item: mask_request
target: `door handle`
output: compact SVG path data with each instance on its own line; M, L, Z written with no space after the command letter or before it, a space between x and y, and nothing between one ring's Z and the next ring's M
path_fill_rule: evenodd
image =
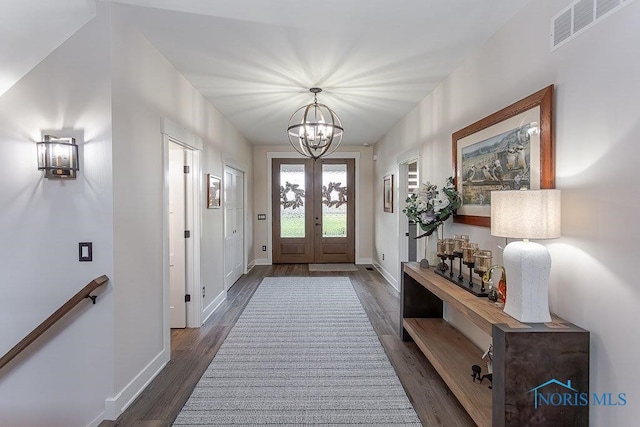
M322 224L318 223L315 223L316 226L320 226Z

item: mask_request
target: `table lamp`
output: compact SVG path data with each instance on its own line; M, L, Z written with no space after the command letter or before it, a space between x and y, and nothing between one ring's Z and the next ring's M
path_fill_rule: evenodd
M520 238L524 240L511 242L504 248L503 259L507 280L507 294L504 310L507 314L521 322L530 323L542 323L551 321L548 300L548 287L550 274L551 258L547 249L541 244L529 241L529 239L547 239L561 237L561 201L560 190L548 189L544 190L515 190L491 192L491 234L495 237Z

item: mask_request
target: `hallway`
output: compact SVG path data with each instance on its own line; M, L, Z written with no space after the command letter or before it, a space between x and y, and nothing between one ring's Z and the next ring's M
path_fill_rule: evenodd
M200 329L172 330L171 342L172 360L116 422L104 421L100 426L170 426L188 398L200 377L207 367L263 278L270 276L348 276L383 346L423 424L431 426L474 425L471 420L418 349L414 343L402 343L398 337L399 303L398 293L377 272L359 264L356 272L309 272L306 264L286 264L254 267L249 274L242 277L228 292L227 299Z

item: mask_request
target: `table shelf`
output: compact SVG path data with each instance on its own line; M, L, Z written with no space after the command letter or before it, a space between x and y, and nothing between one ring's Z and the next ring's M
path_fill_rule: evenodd
M492 394L488 387L491 383L487 380L481 383L473 381L470 366L479 363L478 349L457 330L442 319L430 319L408 318L403 320L404 327L430 362L440 374L442 378L452 392L474 421L480 426L491 426Z
M552 314L552 322L544 324L522 323L510 317L499 307L485 298L479 298L436 274L433 270L420 268L417 263L403 263L402 270L400 321L400 333L403 339L414 341L477 425L482 426L548 425L588 426L588 407L569 406L535 408L530 390L554 378L571 381L580 391L589 393L589 332ZM486 373L486 366L481 359L483 352L443 317L445 303L493 338L493 388L489 390L488 383L473 382L471 365L480 365Z

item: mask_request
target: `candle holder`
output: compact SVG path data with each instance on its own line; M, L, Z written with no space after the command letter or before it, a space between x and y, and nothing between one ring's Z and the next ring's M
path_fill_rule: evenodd
M462 271L463 253L463 249L465 245L469 242L469 235L454 235L454 246L453 253L455 257L459 258L459 267L458 274L457 278L459 282L462 282L464 278Z
M450 266L449 275L450 279L453 279L454 272L453 267L453 263L456 258L456 255L454 254L449 254L451 255L447 255L447 257L450 261Z
M475 256L478 251L478 243L470 243L466 239L462 244L460 253L456 253L455 248L455 239L440 239L438 243L437 255L442 261L438 266L435 271L438 275L478 297L486 297L488 294L487 290L482 283L478 284L473 278L474 272L479 273L475 267L483 268L488 261L490 267L491 259L481 261L477 261ZM454 277L453 270L453 263L456 258L459 258L460 266L458 277ZM462 266L464 263L469 269L469 279L466 283ZM447 266L446 260L451 260ZM486 253L482 253L481 256L486 256ZM492 251L485 251L490 254ZM447 270L449 270L449 274L446 274Z
M437 242L437 257L440 258L441 262L439 263L437 267L437 271L444 272L446 271L448 267L447 266L445 262L447 258L446 251L446 247L444 239L438 239Z
M474 254L475 258L475 262L474 271L480 276L481 280L481 292L486 292L485 284L482 278L491 266L492 262L492 252L489 250L479 250Z
M473 268L475 264L475 252L478 251L478 243L471 243L467 242L463 247L463 254L462 258L463 262L469 269L469 281L468 283L469 287L473 287L474 284L473 279Z
M455 258L454 250L455 246L455 242L453 238L448 238L444 240L445 249L445 253L447 257L450 261L450 266L449 277L453 279L453 261Z

